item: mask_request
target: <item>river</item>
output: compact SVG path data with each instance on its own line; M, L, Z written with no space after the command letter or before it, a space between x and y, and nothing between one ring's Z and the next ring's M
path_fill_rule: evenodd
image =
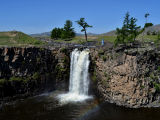
M109 103L105 101L100 100L94 96L91 98L84 100L85 101L70 102L66 104L60 105L59 103L59 99L57 99L58 95L63 93L66 91L61 91L57 90L48 94L44 94L37 96L21 100L21 102L14 105L11 105L5 106L3 110L0 110L0 120L160 120L160 108L142 108L134 109L118 106L114 104Z

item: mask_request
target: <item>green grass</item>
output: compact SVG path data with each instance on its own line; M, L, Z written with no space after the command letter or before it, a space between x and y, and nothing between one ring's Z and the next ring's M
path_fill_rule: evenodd
M71 43L76 43L80 44L87 43L84 36L76 36L75 38L67 39L59 39L54 41L54 42L58 42ZM101 45L102 37L100 36L88 36L87 39L88 43L89 42L95 41L100 43L97 43L97 45ZM103 36L104 41L114 42L114 41L116 37L117 36ZM41 38L45 38L43 37L38 37ZM46 38L48 38L47 36Z
M80 43L78 44L86 43L85 37L83 36L76 36L75 38L67 39L59 39L54 41L54 42L58 42L73 43ZM89 42L96 41L97 43L97 45L101 45L102 37L102 36L87 36L87 41ZM143 37L143 41L153 41L157 40L157 35L144 35ZM116 36L103 36L103 37L104 41L109 42L114 42L116 38ZM139 35L136 39L140 39L142 36L143 35ZM41 38L45 38L43 37L38 37ZM45 37L48 38L50 37Z
M48 44L46 43L41 41L29 36L26 34L22 32L12 33L14 32L11 31L7 32L0 32L0 45L4 46L2 45L14 46L18 47L18 46L20 47L24 47L29 45L38 46L45 44Z
M48 44L46 43L36 39L33 37L31 37L24 33L20 32L12 33L14 32L10 31L8 32L0 32L0 45L5 45L19 47L17 46L22 47L23 47L31 45L36 46L40 46L44 44ZM54 42L72 43L76 43L80 44L87 43L87 41L89 42L95 41L97 42L96 45L101 45L102 37L102 36L87 36L87 40L86 42L85 37L83 36L76 36L75 38L67 39L62 39L54 40ZM144 38L143 41L153 41L157 40L157 35L146 35L142 37ZM114 42L114 41L116 38L116 36L103 36L104 42L105 41L110 42ZM140 35L135 39L139 39L143 36ZM39 38L50 38L49 36L47 37L36 37Z
M143 41L153 41L157 40L157 35L144 35L143 37ZM142 35L140 35L137 37L138 39L142 38Z

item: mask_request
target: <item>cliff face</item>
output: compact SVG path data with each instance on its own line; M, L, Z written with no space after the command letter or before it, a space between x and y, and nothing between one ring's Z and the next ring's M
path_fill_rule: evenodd
M68 82L69 78L70 55L70 53L73 50L62 48L52 48L52 50L41 48L15 48L11 47L13 48L1 48L0 51L0 101L1 103L14 100L18 98L23 98L34 95L55 90L59 85L63 83L65 84Z
M121 48L115 49L109 44L104 47L100 47L90 48L90 69L89 67L90 77L91 81L93 84L94 93L101 98L102 98L109 102L128 107L135 108L146 106L158 106L160 102L159 100L160 92L160 69L159 65L160 61L159 57L160 53L160 49L151 47L138 49L137 48L129 49L125 50ZM69 78L70 72L70 54L74 48L68 45L59 47L55 46L51 46L47 49L41 48L13 48L1 48L0 51L0 101L1 105L0 106L7 102L12 101L30 96L39 94L45 92L49 92L54 90L58 88L61 84L66 85L66 89L68 89ZM78 49L82 50L83 46Z
M160 83L159 85L160 76L159 71L160 73L160 68L158 67L160 62L159 59L159 53L158 49L148 48L147 50L146 48L140 49L133 49L127 50L120 52L115 52L120 50L115 50L112 48L91 48L90 51L92 61L90 67L90 76L94 84L94 91L96 95L112 103L117 103L115 104L134 108L138 108L138 107L159 105L160 89Z

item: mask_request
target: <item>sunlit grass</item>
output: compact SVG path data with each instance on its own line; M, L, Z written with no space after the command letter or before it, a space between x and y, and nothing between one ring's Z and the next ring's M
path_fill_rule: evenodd
M0 45L17 46L21 46L19 47L25 46L23 47L31 45L35 46L39 46L44 44L48 44L45 42L43 42L34 38L35 37L28 36L28 35L21 32L18 32L14 33L10 31L11 32L0 32ZM96 43L96 45L101 45L102 37L104 41L109 42L114 42L116 38L116 36L103 36L99 35L97 36L87 36L87 41L85 40L85 36L76 36L75 38L67 39L62 39L54 40L54 42L72 43L82 44L83 44L83 43L95 41ZM143 41L153 41L157 40L158 36L159 35L144 35L143 37ZM140 41L140 40L142 36L143 35L140 35L135 39ZM40 38L46 38L50 39L50 36L46 37L37 37Z
M8 32L0 32L0 45L16 46L21 46L19 47L31 45L38 46L44 44L48 44L46 43L31 37L26 34L25 34L21 32L17 32L15 33L12 31Z

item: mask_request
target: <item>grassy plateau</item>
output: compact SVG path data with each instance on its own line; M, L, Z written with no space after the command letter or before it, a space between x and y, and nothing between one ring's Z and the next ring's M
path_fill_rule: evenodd
M45 44L49 44L48 43L41 41L22 32L12 31L8 31L10 32L0 32L0 46L4 46L8 45L9 46L22 47L33 46L37 46L37 47ZM103 41L110 42L114 42L114 41L116 38L116 36L103 36L103 38L100 34L99 36L87 36L87 38L88 42L95 41L96 43L96 45L101 45L102 38L105 40ZM76 36L75 38L67 39L61 39L55 40L52 42L57 42L70 43L74 43L81 44L86 43L85 36ZM143 41L153 41L157 40L157 35L144 35L143 37ZM136 40L137 40L141 41L140 40L142 36L141 35L137 36ZM51 40L51 38L49 37L36 37L39 38L47 38Z

